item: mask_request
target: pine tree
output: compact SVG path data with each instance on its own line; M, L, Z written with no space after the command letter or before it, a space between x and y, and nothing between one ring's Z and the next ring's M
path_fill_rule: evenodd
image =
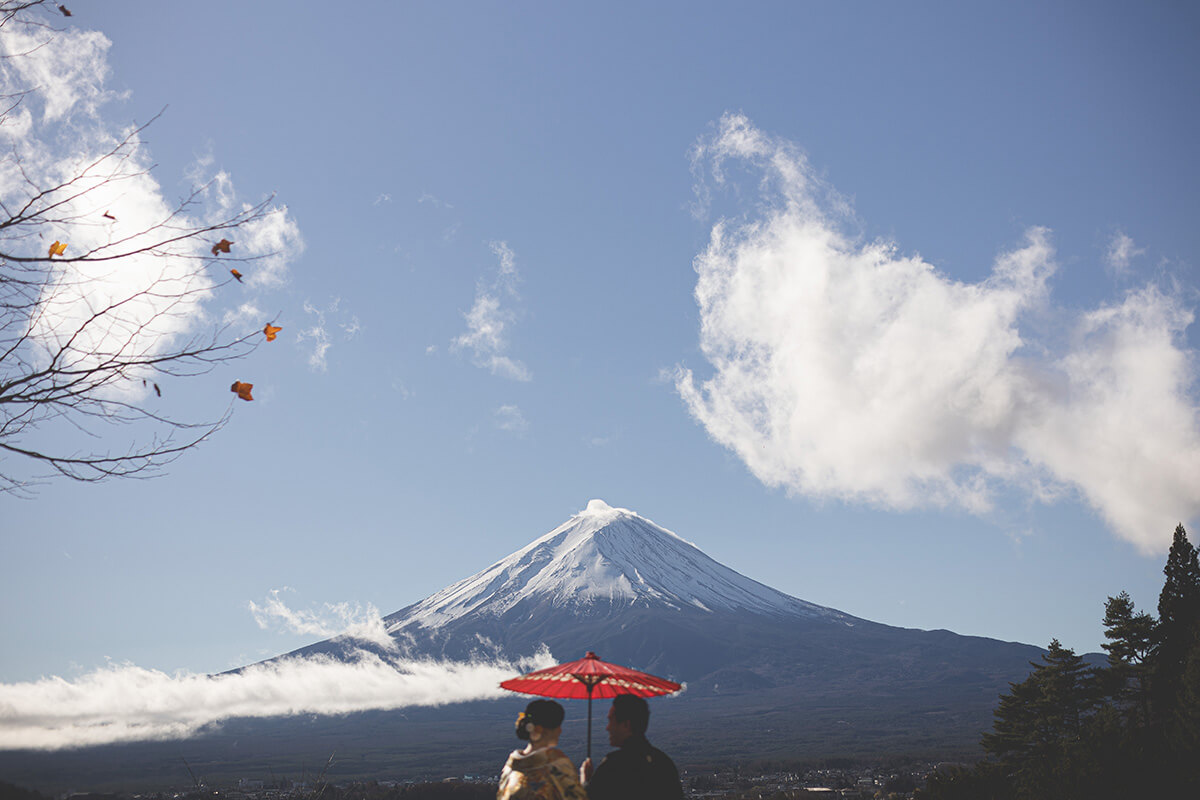
M1158 607L1161 632L1163 640L1190 636L1192 627L1200 617L1200 564L1195 547L1189 542L1184 527L1180 523L1174 533L1174 538L1164 570L1166 580L1160 594Z
M996 759L1002 772L1009 778L1018 798L1073 797L1079 783L1075 774L1084 721L1095 709L1099 700L1091 668L1072 650L1064 647L1055 639L1050 644L1042 664L1032 663L1033 671L1025 681L1011 685L1011 693L1001 697L996 711L993 732L984 734L982 744L985 751Z
M1200 759L1195 758L1200 752L1200 630L1196 631L1182 676L1177 706L1174 711L1171 728L1173 749L1176 756L1175 762L1179 769L1179 782L1181 790L1188 792L1188 796L1200 796Z
M1185 681L1192 652L1197 646L1200 633L1200 563L1183 527L1178 525L1164 570L1166 578L1159 600L1159 621L1155 628L1154 648L1148 658L1151 702L1150 726L1145 739L1145 770L1158 778L1164 792L1175 795L1186 785L1196 755L1187 746L1190 710L1194 701Z
M1105 688L1125 711L1134 727L1144 727L1148 722L1149 712L1148 659L1154 647L1157 623L1153 617L1144 612L1137 612L1134 604L1127 592L1122 591L1118 596L1106 599L1104 621L1106 642L1102 646L1108 653L1108 669L1103 677Z
M1164 570L1166 578L1158 603L1159 620L1156 630L1155 650L1152 656L1154 676L1155 715L1159 723L1165 722L1177 704L1187 660L1193 645L1200 618L1200 565L1196 550L1189 541L1183 526L1179 524L1174 533L1174 538Z
M1136 612L1135 605L1127 592L1123 591L1117 597L1108 597L1105 607L1104 623L1106 630L1104 636L1110 641L1101 646L1108 652L1110 667L1118 664L1135 665L1143 663L1152 649L1155 624L1154 618L1145 612Z

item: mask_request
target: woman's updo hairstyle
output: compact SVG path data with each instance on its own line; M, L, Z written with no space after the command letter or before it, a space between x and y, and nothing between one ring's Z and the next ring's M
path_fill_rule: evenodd
M565 711L559 703L551 700L534 700L528 704L524 712L519 715L516 722L516 735L523 740L530 740L535 724L549 730L560 727L565 716Z

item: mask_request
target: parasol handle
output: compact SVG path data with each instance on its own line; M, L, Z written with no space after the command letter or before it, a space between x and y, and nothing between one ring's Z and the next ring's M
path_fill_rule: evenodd
M593 685L589 682L586 687L588 698L587 747L587 758L590 759L591 754L592 732L592 699Z

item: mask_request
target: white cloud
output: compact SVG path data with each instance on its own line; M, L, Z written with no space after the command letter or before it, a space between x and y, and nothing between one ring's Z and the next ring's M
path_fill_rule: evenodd
M311 325L301 329L298 335L298 342L311 341L313 349L309 356L308 363L312 369L323 372L328 368L328 353L333 345L327 321L327 315L334 317L346 314L341 308L341 298L334 298L324 310L307 301L303 305L303 310L314 318ZM339 322L335 320L334 324L342 330L344 340L353 339L361 330L358 317L351 315L349 322Z
M437 208L453 209L454 205L450 203L443 201L431 193L425 192L417 199L418 204L424 205L429 204Z
M319 610L294 610L288 607L279 596L281 591L288 591L286 587L272 590L261 605L250 600L248 606L257 624L263 629L278 628L289 632L325 638L342 638L368 642L388 650L397 650L396 642L387 632L385 623L378 609L370 604L324 603Z
M1130 268L1133 258L1144 254L1144 250L1136 247L1134 240L1123 232L1118 231L1111 240L1105 255L1105 262L1113 271L1119 274L1127 272Z
M515 264L515 255L505 242L494 242L489 245L500 262L497 277L490 285L480 282L477 288L476 298L471 310L464 314L469 330L452 341L453 350L470 350L476 365L490 370L493 374L519 381L529 381L533 376L522 362L507 355L509 329L515 320L515 315L505 302L520 300L514 286L519 278Z
M454 662L385 658L363 651L353 660L344 662L325 658L286 659L250 666L236 673L211 676L182 672L171 674L126 664L93 671L72 681L55 676L29 682L0 684L0 749L52 750L129 741L178 739L198 735L229 718L290 716L301 714L342 714L367 710L439 705L506 696L498 686L499 681L554 663L545 649L533 657L513 662Z
M222 319L223 324L252 328L260 327L259 323L270 321L263 310L252 302L243 302L235 308L230 309L225 312Z
M502 279L516 279L517 275L515 264L515 254L511 249L506 242L491 242L490 247L493 253L496 255L500 262L499 274Z
M499 429L523 435L529 428L529 424L517 405L501 405L495 412L496 425Z
M713 138L696 147L695 164L720 188L732 166L757 173L761 204L749 216L714 224L708 248L695 259L702 350L714 369L706 381L681 368L675 384L690 410L716 441L733 450L762 482L808 496L869 503L895 509L948 505L983 514L1001 485L1023 489L1039 500L1077 491L1120 536L1148 553L1165 548L1175 524L1200 512L1200 428L1194 396L1195 355L1183 349L1183 333L1193 317L1176 299L1151 286L1103 308L1065 320L1070 340L1038 339L1024 323L1032 315L1069 315L1051 305L1047 281L1057 266L1049 230L1030 228L1019 247L996 258L990 277L979 283L958 283L915 256L902 256L891 242L861 240L844 233L847 205L817 179L796 147L760 132L741 115L726 115Z
M327 353L331 346L327 330L325 326L324 313L306 301L303 305L304 313L315 315L316 319L312 325L301 330L298 335L298 341L313 340L313 349L308 360L309 365L312 369L324 372L327 368Z
M246 273L245 282L252 288L274 288L287 282L289 264L300 256L304 248L298 227L288 215L286 205L273 210L261 218L249 221L239 229L239 253L251 259L251 264L241 270Z
M30 26L20 31L15 24L6 25L0 46L5 56L3 70L6 86L22 90L33 89L33 94L25 98L24 111L35 113L40 109L42 122L49 123L67 119L74 115L89 117L94 115L102 105L119 96L104 86L110 72L106 55L112 43L101 32L74 29L63 33L38 26Z

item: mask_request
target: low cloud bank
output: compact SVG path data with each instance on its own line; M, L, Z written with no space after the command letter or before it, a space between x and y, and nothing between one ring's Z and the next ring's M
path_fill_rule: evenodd
M229 718L286 716L302 714L333 714L446 704L496 698L510 694L498 688L499 681L554 663L547 650L531 657L514 661L460 662L384 658L364 651L348 662L330 658L284 659L250 666L236 673L211 676L179 672L173 675L128 664L99 669L72 681L54 676L31 682L0 684L0 749L52 750L131 741L180 739L197 735Z
M690 411L714 440L732 450L761 481L805 496L867 503L891 509L949 506L986 514L1001 487L1044 502L1072 493L1091 505L1115 533L1148 554L1166 550L1175 524L1200 514L1200 410L1196 403L1197 357L1185 346L1184 333L1194 318L1175 286L1144 285L1097 309L1077 313L1053 305L1049 281L1057 267L1050 230L1030 228L1016 247L998 256L986 281L957 282L916 256L901 255L891 241L864 241L845 232L852 220L848 204L817 178L798 147L759 131L742 115L729 114L693 154L701 206L731 184L756 204L744 217L715 223L707 249L695 258L702 349L713 370L706 380L678 368L675 384ZM1125 269L1138 250L1122 239L1106 254L1110 264Z

